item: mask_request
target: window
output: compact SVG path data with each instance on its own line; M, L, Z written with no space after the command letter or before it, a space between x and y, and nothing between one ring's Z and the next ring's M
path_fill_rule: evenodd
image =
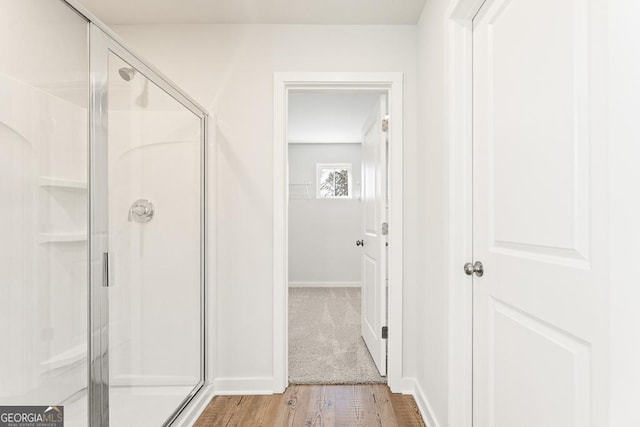
M317 198L352 198L352 179L351 164L317 164Z

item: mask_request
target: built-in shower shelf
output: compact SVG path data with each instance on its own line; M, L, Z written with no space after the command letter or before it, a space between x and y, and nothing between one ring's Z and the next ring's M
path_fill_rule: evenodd
M82 242L87 241L87 237L86 233L40 233L40 243L63 243Z
M40 179L40 187L50 187L72 189L83 190L87 190L87 182L85 181L57 178L53 177L43 176Z
M87 346L85 343L81 343L46 360L40 363L40 368L42 372L50 371L61 368L66 368L85 361L87 356Z

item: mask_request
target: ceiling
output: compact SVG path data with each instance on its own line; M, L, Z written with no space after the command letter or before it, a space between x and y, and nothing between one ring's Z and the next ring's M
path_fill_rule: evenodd
M289 94L288 105L288 137L289 143L360 143L362 139L362 129L380 95L372 92L326 92L293 92Z
M426 0L178 0L80 0L89 10L106 23L111 25L140 24L212 23L219 24L341 24L345 25L394 24L416 24Z

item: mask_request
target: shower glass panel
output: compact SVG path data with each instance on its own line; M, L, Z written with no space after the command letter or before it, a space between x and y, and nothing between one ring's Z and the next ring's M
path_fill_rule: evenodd
M63 406L65 427L169 425L204 385L205 373L205 191L207 115L204 110L166 79L131 53L102 23L90 22L92 16L74 1L0 0L0 406L44 406L43 411L51 406Z
M67 424L87 425L86 393L87 389L88 277L87 211L88 201L87 179L88 167L88 21L62 2L34 0L0 0L0 314L0 405L64 405Z
M109 419L111 425L159 426L163 424L201 383L203 361L201 307L201 207L201 141L202 120L145 76L132 59L128 61L110 50L108 61L108 86L107 95L108 117L108 226L111 281L108 291L109 341Z

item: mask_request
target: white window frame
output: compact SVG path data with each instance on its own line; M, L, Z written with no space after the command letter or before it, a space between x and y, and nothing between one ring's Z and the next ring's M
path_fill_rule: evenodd
M353 198L352 175L352 163L316 163L316 199L349 199ZM348 177L348 194L345 196L323 196L321 193L321 179L322 171L326 169L346 169Z

